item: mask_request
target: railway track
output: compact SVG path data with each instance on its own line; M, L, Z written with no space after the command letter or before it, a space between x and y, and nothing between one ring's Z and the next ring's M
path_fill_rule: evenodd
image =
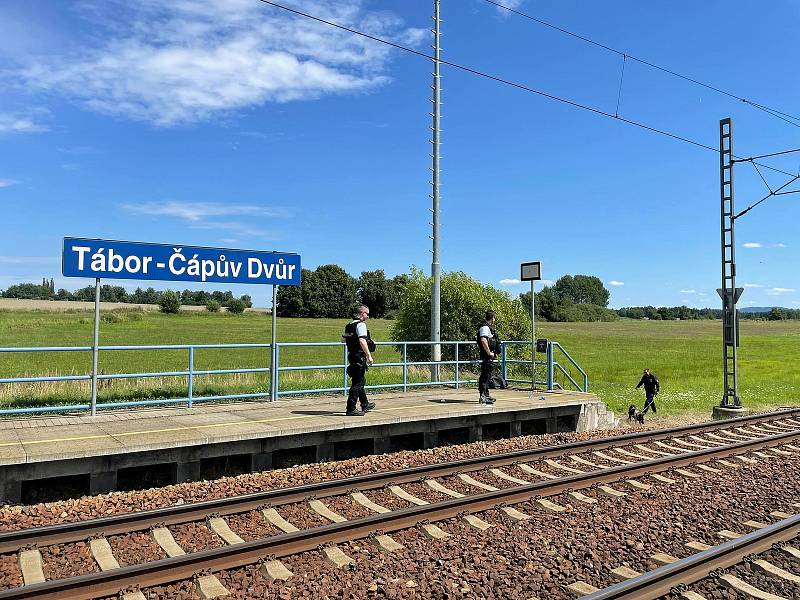
M699 552L682 559L678 559L664 554L653 555L657 560L665 565L641 575L625 568L616 570L623 582L601 590L589 591L586 587L577 587L576 590L585 589L590 593L580 596L582 600L639 600L664 596L681 597L687 600L704 600L703 596L690 590L690 585L710 576L719 582L720 587L726 587L742 593L746 597L776 600L784 598L753 586L732 574L726 573L726 569L746 563L754 564L761 570L769 575L795 584L800 583L800 577L782 569L756 555L773 549L785 553L800 567L800 550L786 542L800 543L800 514L785 517L774 524L749 523L756 530L742 535L729 532L720 532L733 539L717 546L707 546L694 541L686 545Z
M800 409L727 421L654 431L427 466L186 505L89 521L0 534L0 553L18 552L35 562L37 550L31 547L91 540L106 557L106 568L96 556L101 572L35 583L0 592L0 598L82 598L112 596L133 585L152 586L193 577L197 572L227 569L262 562L268 576L275 579L286 578L278 559L331 544L373 536L376 543L391 551L393 540L386 534L422 524L432 538L445 533L429 522L461 516L480 529L482 521L471 514L499 506L513 519L525 519L529 516L507 506L534 498L545 509L558 511L564 508L545 499L566 492L579 502L596 501L576 490L594 489L601 493L624 495L607 485L616 482L640 490L649 486L635 479L648 476L667 483L672 479L659 474L668 471L698 477L684 467L697 466L701 471L719 472L705 463L734 458L743 462L751 461L745 454L767 450L773 456L800 453L800 447L790 445L800 439ZM150 529L162 535L160 543L170 558L121 567L107 560L111 552L104 536ZM220 548L187 553L171 551L167 526L205 519L226 544ZM223 517L257 509L284 533L250 541L239 538L227 525ZM330 524L298 530L278 513L276 508L306 502ZM346 495L375 514L348 520L330 509L321 499ZM412 506L393 511L370 500L366 492L387 488ZM421 481L450 499L430 503L404 491L403 485ZM464 495L441 483L449 478L479 491ZM327 547L336 560L335 547Z

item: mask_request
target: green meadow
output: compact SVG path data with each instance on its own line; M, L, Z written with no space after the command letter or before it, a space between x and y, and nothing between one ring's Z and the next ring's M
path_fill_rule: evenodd
M642 404L643 392L634 388L645 366L657 373L663 387L657 406L667 416L691 412L706 413L721 399L721 324L717 321L622 321L607 323L539 323L538 336L557 340L589 374L590 389L617 411L624 412L630 403ZM100 345L212 344L217 343L268 343L271 336L269 315L256 313L240 315L198 312L166 315L155 312L119 311L103 313ZM746 406L756 409L797 404L800 397L800 372L793 363L800 354L800 321L766 322L742 321L740 356L740 391ZM84 312L0 311L0 347L90 346L92 337L92 314ZM50 353L0 353L0 377L89 374L91 365L91 353L56 352ZM30 406L39 404L85 402L89 394L89 382L49 382L24 384L0 384L0 406ZM187 370L188 359L186 350L153 350L145 351L103 351L100 356L100 372L105 374ZM155 377L146 379L102 381L98 393L101 401L113 401L186 396L186 377ZM195 355L195 370L268 367L269 349L254 349L198 349ZM337 342L345 321L321 319L278 319L279 342ZM268 391L268 373L196 376L194 386L195 396ZM342 369L282 372L280 390L311 389L342 386ZM342 346L281 349L281 366L339 364L344 360ZM400 367L371 368L367 381L372 384L389 384L403 381ZM371 320L369 326L375 340L390 340L391 320ZM378 347L377 362L398 362L401 354L393 347ZM411 367L408 374L408 382L424 382L429 375L428 367ZM520 377L530 377L524 365L511 369ZM460 374L461 379L476 377L465 368ZM453 378L450 367L441 376ZM579 382L575 369L567 368ZM564 376L556 379L568 387ZM545 378L541 367L537 378Z

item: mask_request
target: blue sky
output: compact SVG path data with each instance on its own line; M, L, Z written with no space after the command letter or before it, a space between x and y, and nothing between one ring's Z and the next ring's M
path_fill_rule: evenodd
M60 239L76 236L300 252L306 267L336 262L353 274L382 267L390 276L416 265L430 271L429 184L430 62L282 12L254 0L98 1L7 0L0 4L0 204L4 216L0 246L0 286L54 276L58 286L73 289L91 282L60 279ZM598 275L611 291L611 305L665 305L716 306L720 275L718 155L444 66L443 75L442 267L464 272L516 294L528 288L517 282L520 261L542 260L545 278L580 273ZM601 2L506 0L519 9L606 44L792 114L800 113L800 82L794 74L800 53L795 40L800 8L796 2ZM442 0L444 58L614 113L616 109L621 57L558 33L477 0ZM800 147L800 129L719 94L627 60L619 115L717 147L719 118L733 116L736 154L747 156ZM740 305L799 306L800 194L772 198L737 222L738 282L748 287ZM287 4L428 52L431 2L419 0L286 0ZM766 187L749 164L736 165L737 207L741 209L763 196ZM765 161L791 173L800 168L800 153ZM267 304L268 288L248 288L257 304ZM787 176L763 171L773 189Z

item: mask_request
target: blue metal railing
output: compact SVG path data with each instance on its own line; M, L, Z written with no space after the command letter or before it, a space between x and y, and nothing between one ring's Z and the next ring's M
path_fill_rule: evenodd
M286 342L276 344L274 355L278 374L292 372L342 370L342 387L280 390L280 377L270 378L272 383L270 391L202 396L195 396L195 378L199 376L232 374L271 373L271 367L215 369L195 369L196 350L205 349L271 349L271 344L215 344L116 346L99 346L98 351L149 351L184 350L188 353L186 370L106 374L96 373L96 379L101 381L163 377L186 378L186 397L112 402L42 406L19 408L0 408L0 415L76 411L143 406L183 404L190 408L196 403L205 401L262 398L276 399L282 396L338 392L348 394L347 349L339 342ZM409 361L409 346L432 345L431 341L376 342L380 346L392 346L400 350L401 362L374 363L371 368L401 367L402 377L399 383L377 384L365 386L371 390L397 388L404 391L416 387L445 386L459 387L476 383L477 379L463 379L461 367L479 364L479 360L463 359L459 349L463 345L475 345L474 340L439 342L440 346L452 346L454 360L432 361ZM536 366L546 366L546 380L535 382L549 390L562 387L555 381L555 371L561 372L579 391L588 391L588 377L585 372L557 341L548 343L544 361L536 360ZM281 349L332 347L343 347L341 364L304 365L281 365ZM512 383L530 383L530 379L508 378L509 365L531 365L531 359L509 358L509 347L531 346L531 341L504 341L501 346L500 369L503 377ZM453 378L435 381L409 382L409 368L429 365L453 366ZM92 373L84 375L55 375L0 378L0 384L72 381L93 381ZM30 347L0 348L0 353L46 353L59 352L92 353L92 346L59 347ZM579 385L564 367L553 359L553 349L559 350L564 356L583 376L583 386Z

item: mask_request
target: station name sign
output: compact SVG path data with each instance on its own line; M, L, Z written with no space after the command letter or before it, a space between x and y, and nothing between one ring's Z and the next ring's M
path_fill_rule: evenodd
M299 254L231 249L78 238L63 238L62 273L65 277L76 277L197 282L256 284L269 284L287 286L300 286L301 263Z

